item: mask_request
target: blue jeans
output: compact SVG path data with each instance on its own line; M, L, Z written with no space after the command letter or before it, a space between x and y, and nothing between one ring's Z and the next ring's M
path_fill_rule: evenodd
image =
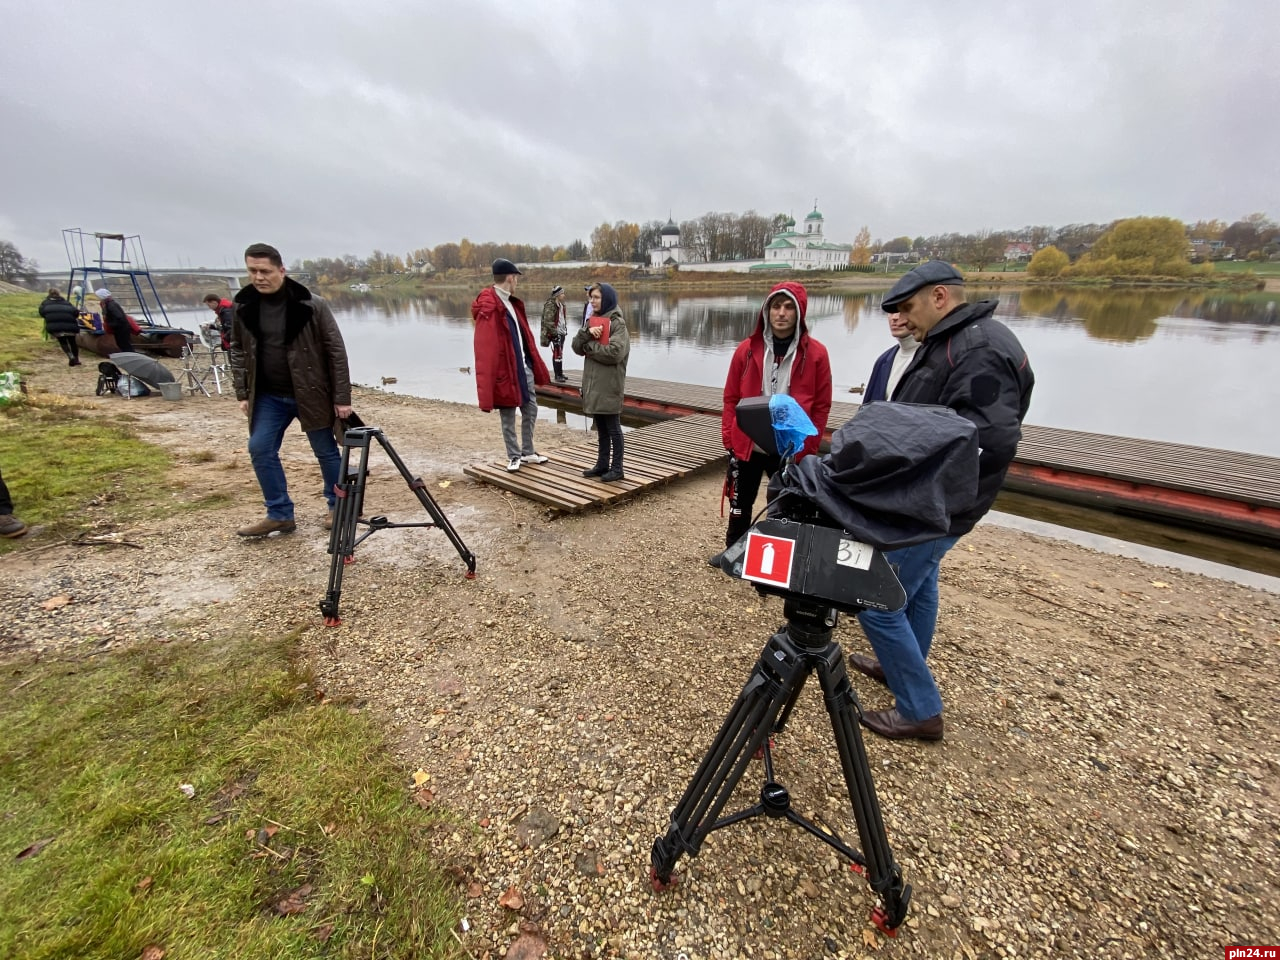
M950 536L885 553L886 559L897 568L899 578L908 599L901 610L890 612L864 610L858 614L859 621L884 671L887 685L895 697L897 710L907 721L918 722L942 713L941 697L926 661L932 643L939 605L938 578L941 559L959 538Z
M268 518L274 520L294 520L294 505L288 494L285 475L279 456L279 451L286 429L297 416L297 404L295 398L259 393L255 398L252 413L248 452L263 495ZM335 497L333 489L339 478L341 458L332 430L328 427L305 432L322 471L325 498L330 509L334 507Z

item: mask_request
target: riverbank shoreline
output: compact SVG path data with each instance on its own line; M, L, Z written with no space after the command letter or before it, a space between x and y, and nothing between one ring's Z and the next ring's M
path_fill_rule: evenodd
M385 530L361 544L343 582L342 627L324 628L318 610L330 566L317 471L304 436L290 430L281 452L299 510L296 535L246 543L232 532L263 510L245 451L245 424L232 397L95 398L88 368L67 368L54 347L31 364L30 389L62 396L86 416L124 424L172 454L178 496L222 494L208 509L163 511L123 529L112 522L109 503L86 510L89 529L139 544L140 550L50 542L39 531L3 558L11 586L0 607L8 626L5 650L66 659L146 643L210 644L229 631L271 637L292 631L324 697L379 717L395 747L409 801L415 769L430 775L432 803L451 814L428 838L458 881L469 929L458 933L472 956L498 955L523 920L559 955L621 958L862 955L883 942L866 921L873 896L827 848L782 822L758 820L714 834L697 858L680 859L681 887L659 897L648 886L648 852L781 613L781 605L705 566L723 538L718 473L698 474L605 511L567 518L465 478L462 467L502 456L498 419L469 406L358 390L355 408L390 440L480 561L474 581L438 530ZM866 740L892 848L916 894L898 942L916 956L1198 957L1225 944L1280 940L1280 877L1272 851L1280 826L1280 596L985 523L960 541L943 562L939 629L930 659L946 701L946 740L936 745ZM820 695L807 689L774 757L800 811L857 842ZM394 520L427 520L399 473L375 455L366 504ZM536 441L544 454L587 436L565 425L539 422ZM856 676L853 685L868 710L890 705L886 691ZM752 764L730 809L755 801L762 773ZM849 618L836 631L847 651L870 652ZM103 582L147 587L103 591Z

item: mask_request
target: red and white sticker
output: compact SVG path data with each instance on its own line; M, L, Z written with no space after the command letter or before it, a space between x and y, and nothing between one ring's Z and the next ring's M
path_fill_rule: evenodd
M762 534L753 531L748 533L748 537L742 575L745 579L786 588L789 584L796 543L790 539Z

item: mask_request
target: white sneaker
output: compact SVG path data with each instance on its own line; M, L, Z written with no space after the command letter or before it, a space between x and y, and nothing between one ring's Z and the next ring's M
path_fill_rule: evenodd
M548 462L549 458L535 452L534 454L522 456L519 460L523 463L530 464L542 464Z
M521 458L512 458L509 462L506 468L508 472L516 472L520 469L521 463Z

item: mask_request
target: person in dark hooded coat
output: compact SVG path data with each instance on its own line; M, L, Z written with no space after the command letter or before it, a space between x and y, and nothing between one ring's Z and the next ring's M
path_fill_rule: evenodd
M46 333L52 338L56 339L69 360L69 366L80 365L78 346L76 338L79 331L79 312L75 306L65 299L57 288L50 288L47 296L39 305L39 313L44 320Z
M817 453L832 405L832 376L827 348L810 335L806 322L807 292L802 284L786 281L773 287L760 309L754 333L738 345L732 358L723 393L722 440L730 458L724 487L730 508L725 540L726 547L735 544L748 530L761 481L766 474L772 476L780 465L779 457L760 450L736 423L736 407L741 398L785 394L794 398L816 426L818 433L807 441L798 459ZM709 558L709 565L720 568L721 553Z
M614 482L624 479L623 462L624 442L620 418L624 400L626 371L630 350L629 335L625 320L618 306L616 290L607 282L592 285L589 295L592 312L588 323L577 332L572 343L573 352L584 357L581 392L584 415L593 416L598 448L596 465L582 473L584 477L597 477L604 482Z

